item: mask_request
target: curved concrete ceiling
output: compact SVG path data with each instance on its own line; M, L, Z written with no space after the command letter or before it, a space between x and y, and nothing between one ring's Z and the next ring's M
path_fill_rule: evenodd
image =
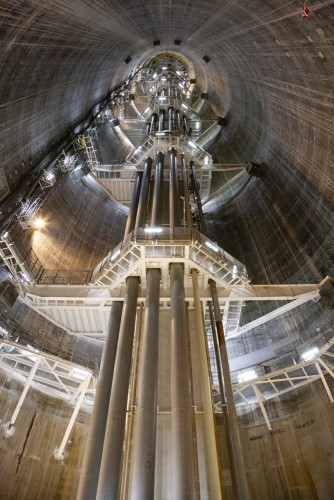
M146 55L175 49L193 61L200 84L205 90L206 84L216 114L229 115L229 123L221 143L221 155L239 161L258 159L269 163L276 162L283 171L286 161L299 171L330 199L333 195L332 157L333 145L333 72L331 39L334 10L331 1L309 1L310 17L303 21L299 16L304 3L298 1L258 0L251 3L246 0L224 2L195 0L184 2L129 0L125 3L114 1L23 1L2 2L1 101L1 128L0 153L10 191L24 177L39 156L45 154L58 139L65 135L80 118L113 87L122 81L133 66ZM129 55L133 59L128 66L123 62ZM154 40L160 40L162 45L153 47ZM203 60L203 55L211 59L207 64ZM175 39L181 41L180 47L174 44Z
M334 217L333 212L334 81L333 46L334 1L307 1L311 12L308 19L300 20L303 1L254 0L162 1L63 0L17 0L12 2L0 1L2 20L1 36L2 40L0 84L1 111L0 138L0 195L2 200L22 182L36 163L87 114L90 109L124 80L137 65L158 53L167 51L179 54L192 62L200 90L208 92L213 114L227 117L227 124L211 149L215 162L230 163L264 162L267 171L263 179L241 177L206 207L209 236L246 265L253 283L284 282L318 282L333 270ZM277 334L294 342L293 332L299 330L307 343L322 327L326 332L332 323L324 304L313 305L292 313L281 323L273 325L268 333L256 329L242 342L236 341L234 348L236 357L258 349L264 334L266 343ZM99 237L96 221L92 215L91 241ZM78 212L80 192L73 204L71 227L76 225L73 214ZM256 312L250 307L245 313L246 323ZM99 195L90 191L98 206ZM51 214L57 218L57 202ZM49 256L55 249L47 247ZM222 179L217 177L217 188Z

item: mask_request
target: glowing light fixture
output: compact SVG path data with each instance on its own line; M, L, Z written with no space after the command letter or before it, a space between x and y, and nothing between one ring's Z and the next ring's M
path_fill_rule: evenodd
M302 354L301 357L304 361L308 361L314 358L319 351L320 350L316 347L314 347Z
M110 260L113 261L120 255L121 251L119 248L111 257Z
M249 381L257 378L256 372L254 370L250 370L246 372L244 372L238 375L238 383L241 383Z
M78 368L74 368L71 373L72 377L77 379L80 380L85 380L88 374L88 372L84 370Z
M33 221L33 225L36 229L40 229L44 227L45 225L45 220L41 218L37 218Z
M216 245L208 241L205 243L207 247L216 252L219 252L219 247Z
M158 227L147 227L144 229L145 233L150 234L155 234L160 233L158 234L162 233L163 229L164 228Z

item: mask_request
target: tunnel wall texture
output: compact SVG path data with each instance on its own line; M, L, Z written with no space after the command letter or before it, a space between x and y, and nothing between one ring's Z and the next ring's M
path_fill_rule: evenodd
M265 404L274 430L270 433L264 423L263 416L258 408L247 408L240 420L242 441L252 498L259 500L280 500L284 498L330 500L334 485L332 472L334 465L333 459L334 435L332 421L332 409L322 384L317 382L286 397L281 401L273 401ZM89 413L80 412L65 449L63 462L53 459L53 453L63 438L72 409L68 403L56 398L51 398L31 388L15 424L16 431L12 437L6 437L5 429L17 402L23 385L1 373L0 411L1 415L0 440L0 461L1 467L0 484L1 498L33 500L57 499L74 500L81 467L89 422ZM220 442L223 480L226 486L226 500L233 499L230 471L226 450L226 438L222 419L218 416L217 425ZM329 380L330 387L334 389L333 382Z
M333 31L334 9L331 1L309 0L310 18L304 22L299 19L302 2L283 3L276 0L263 0L230 2L194 0L190 2L116 1L64 0L16 0L9 2L0 0L2 50L0 56L0 198L3 202L27 179L32 168L62 137L66 136L94 105L125 79L138 62L163 51L176 51L193 61L198 87L208 93L212 107L207 113L226 117L227 124L210 150L216 162L231 163L263 162L266 174L260 179L249 178L246 172L205 209L209 237L246 264L253 283L294 282L317 283L327 274L333 273L333 140ZM327 498L333 487L333 454L332 409L317 384L290 401L289 418L284 417L285 401L269 404L274 420L274 435L269 435L255 412L243 417L245 453L254 498ZM92 268L116 242L118 230L123 227L126 213L88 179L74 173L55 187L43 208L51 224L41 236L27 233L19 238L22 249L38 243L39 257L50 268ZM72 498L81 458L82 447L68 456L68 470L48 459L37 432L39 418L46 439L54 440L51 427L60 425L58 410L39 414L35 404L28 404L21 432L15 436L14 447L3 439L1 480L7 498L40 498L51 497ZM290 340L281 350L272 347L272 366L280 367L281 357L333 330L333 314L320 302L288 313L281 322L271 322L268 330L260 327L234 343L229 352L236 363L259 349L272 338ZM37 340L45 332L47 349L55 353L60 343L77 344L63 338L64 334L17 303L14 310L17 320ZM242 321L247 322L260 313L267 312L268 306L246 304ZM16 391L3 388L2 415L7 415L8 404L17 398ZM125 152L116 145L102 153L111 160ZM215 189L221 187L222 179L218 174L214 180ZM29 425L34 419L30 435L24 447ZM81 443L82 428L74 430ZM153 40L161 40L161 46L153 47ZM42 467L44 479L36 481ZM202 60L205 54L211 59L207 64ZM124 61L129 55L133 60L127 65ZM175 47L174 39L180 40L182 45ZM98 347L91 361L95 363ZM110 220L116 209L118 216Z

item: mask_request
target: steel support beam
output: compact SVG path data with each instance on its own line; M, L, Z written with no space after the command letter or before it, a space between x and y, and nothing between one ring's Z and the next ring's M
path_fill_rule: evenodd
M110 395L112 384L117 347L122 312L123 306L123 302L112 302L106 338L106 342L103 353L94 404L87 440L77 496L77 500L90 500L96 497L105 433L108 411Z
M31 384L40 364L42 358L38 355L34 364L31 369L29 374L26 379L23 391L22 392L18 402L9 423L6 429L6 432L9 433L11 432L21 408Z
M64 455L63 454L66 444L71 432L76 419L78 413L82 404L92 376L92 374L88 373L81 387L81 391L74 409L66 430L62 441L58 449L55 450L54 457L58 460L63 459Z

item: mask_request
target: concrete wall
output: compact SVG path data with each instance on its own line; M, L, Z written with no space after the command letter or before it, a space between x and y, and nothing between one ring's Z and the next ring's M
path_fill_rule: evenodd
M269 432L258 407L244 407L241 412L240 423L246 463L253 500L311 499L330 500L333 492L334 448L333 409L321 383L317 382L303 389L289 394L280 401L271 401L265 405L274 431ZM90 413L80 412L65 450L64 460L60 463L53 458L53 452L59 445L64 434L72 409L69 404L31 389L25 401L16 423L16 431L12 437L5 437L5 427L10 418L22 389L21 384L0 373L0 424L0 499L41 500L47 499L74 500L82 461ZM222 419L219 415L217 421L221 447L221 457L226 495L227 500L234 498ZM158 440L158 445L170 450L170 444ZM334 393L334 382L328 377L328 381ZM161 416L159 425L166 426L163 421ZM164 466L159 458L158 467ZM161 477L162 484L167 480Z

